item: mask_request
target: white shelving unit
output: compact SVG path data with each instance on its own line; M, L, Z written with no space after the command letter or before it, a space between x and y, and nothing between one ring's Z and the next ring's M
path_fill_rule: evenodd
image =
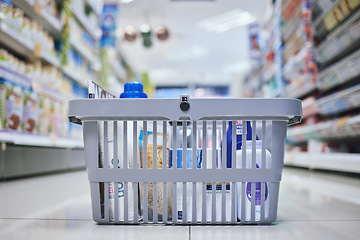
M17 145L26 146L48 147L65 148L82 148L84 147L82 139L64 138L62 137L48 136L18 132L2 130L0 130L0 142Z
M360 167L359 154L345 153L317 153L295 152L287 152L285 156L285 164L289 166L293 166L302 167L310 169L330 170L335 171L345 172L352 173L360 173Z

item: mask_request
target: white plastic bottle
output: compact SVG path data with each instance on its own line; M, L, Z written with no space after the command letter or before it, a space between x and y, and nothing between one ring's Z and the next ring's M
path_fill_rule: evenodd
M125 150L124 145L125 141L127 145L126 151L127 153L127 167L132 168L134 164L137 164L139 156L134 159L133 131L134 127L132 121L127 121L126 126L124 125L124 122L117 122L108 121L108 158L107 162L109 168L121 168L125 167L124 160L124 154ZM128 194L127 198L128 202L128 209L124 209L125 201L124 183L119 181L115 187L113 182L110 182L108 190L109 192L109 211L110 221L114 220L115 201L114 198L116 192L117 192L119 208L119 220L124 221L124 211L128 211L129 221L133 221L133 219L135 209L134 202L132 198L134 195L134 189L131 183L128 184ZM147 95L143 91L143 87L141 83L130 82L124 85L124 92L120 96L120 98L147 98ZM124 130L126 127L127 133L126 139L124 139ZM117 148L117 158L114 158L115 148ZM117 145L114 146L114 141L116 135L117 137ZM136 130L139 134L139 121ZM118 129L115 136L115 129ZM137 146L135 146L136 150Z
M196 206L197 206L196 210L192 211L192 205L194 200L193 191L194 184L190 182L186 182L186 204L187 208L186 215L186 221L188 222L192 221L192 217L193 211L196 215L196 221L201 221L202 211L201 205L202 203L202 190L201 192L202 183L198 182L195 184L196 192ZM176 183L177 193L177 203L178 219L181 223L183 220L183 190L184 184L181 182ZM177 149L177 160L176 162L177 166L175 166L175 162L171 160L174 167L182 168L182 149ZM192 168L192 154L193 148L187 148L187 168ZM197 149L196 157L197 155L196 165L198 168L202 161L201 156L202 158L202 149ZM209 156L208 161L211 160Z
M108 164L108 168L124 168L123 153L124 149L123 148L123 141L124 143L123 134L123 125L118 122L108 122L108 158L107 162ZM110 221L114 221L114 211L115 205L114 207L115 202L114 198L116 191L119 200L118 205L119 213L118 211L120 221L124 221L124 211L128 211L129 221L133 221L134 211L134 202L132 198L134 191L132 184L128 184L128 209L124 209L125 201L125 191L123 182L118 182L116 187L113 182L110 182L108 192L109 190L109 213ZM117 149L117 158L114 158L114 151L115 153L114 144L114 138L115 136L113 130L114 124L117 124L117 146L115 146ZM132 156L132 154L129 154L128 157L127 167L130 168L132 164L129 160Z
M245 189L242 188L242 183L236 183L237 205L237 215L239 220L241 220L241 215L242 211L245 211L245 221L251 221L251 198L252 200L251 191L251 183L247 182L245 184ZM261 183L256 181L255 186L255 221L259 221L261 214ZM252 159L253 155L252 144L252 140L246 142L246 168L248 169L252 168ZM256 155L255 153L256 161L256 168L262 168L262 140L256 140ZM265 183L265 199L264 203L265 215L266 219L269 215L269 196L270 196L268 183ZM271 153L265 149L265 168L271 168ZM236 150L236 163L237 168L241 168L242 160L242 150ZM241 195L244 190L245 192L245 209L241 209Z
M212 219L212 195L214 190L215 192L216 204L215 209L215 213L216 217L214 221L219 222L221 221L222 213L222 205L225 204L225 203L222 203L222 184L217 182L215 185L215 189L212 189L212 183L207 183L206 188L206 221L211 223ZM226 183L225 186L225 197L226 204L225 215L225 221L227 222L231 221L231 187L230 183ZM212 149L208 149L207 152L207 168L213 168L212 153ZM221 156L220 158L221 150L217 148L216 153L216 161L217 166L213 167L216 168L221 164Z
M202 219L202 211L206 211L206 222L212 222L212 194L215 190L216 200L215 212L216 216L216 222L220 222L222 215L222 194L222 184L218 183L214 184L216 189L212 190L212 183L207 183L204 187L200 181L196 185L196 210L192 212L192 204L194 200L193 191L193 183L186 183L187 192L187 196L186 203L188 207L187 210L187 217L186 221L190 222L192 219L192 214L196 212L196 221L201 223ZM183 220L183 183L177 183L177 200L178 220ZM230 222L231 218L231 197L230 184L226 182L226 197L225 195L226 207L225 220ZM206 166L207 170L213 168L213 162L212 157L213 151L211 148L207 148ZM203 154L202 149L198 149L197 154L197 167L202 167L203 159ZM191 169L192 163L192 149L187 149L187 167ZM182 149L177 149L177 161L178 167L182 165ZM205 187L206 201L205 206L202 206L202 188ZM216 149L216 163L220 165L220 149Z

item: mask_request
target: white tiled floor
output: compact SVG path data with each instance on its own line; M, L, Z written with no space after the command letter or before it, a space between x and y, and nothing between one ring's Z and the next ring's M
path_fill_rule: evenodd
M259 239L263 240L272 239L359 239L360 233L360 178L352 178L303 170L289 169L284 169L280 190L278 219L274 224L267 226L174 226L156 225L114 226L98 225L92 221L90 203L89 185L85 171L74 172L0 182L0 239L72 239L94 239L98 240L125 239L175 239L227 239Z

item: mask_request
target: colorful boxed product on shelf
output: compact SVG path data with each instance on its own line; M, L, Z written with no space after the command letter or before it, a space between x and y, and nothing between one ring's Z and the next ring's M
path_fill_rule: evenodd
M39 109L38 98L38 94L31 90L27 90L29 91L24 91L23 115L22 131L32 133L37 133L39 117Z
M41 135L64 136L63 132L62 109L62 104L59 100L49 96L45 94L40 94L39 109L39 123L38 128L39 132Z
M6 129L17 131L21 131L22 120L23 114L23 92L22 88L18 85L5 80L0 80L0 106L1 114L0 112L1 124L1 128Z

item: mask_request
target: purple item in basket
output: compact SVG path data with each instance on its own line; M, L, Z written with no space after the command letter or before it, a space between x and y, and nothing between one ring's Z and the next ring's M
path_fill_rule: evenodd
M255 205L261 205L261 182L256 182L255 187ZM246 190L246 194L249 201L251 202L251 184L249 181L247 184ZM267 200L268 194L268 190L267 183L265 183L265 201ZM256 164L256 168L259 168L258 164Z

